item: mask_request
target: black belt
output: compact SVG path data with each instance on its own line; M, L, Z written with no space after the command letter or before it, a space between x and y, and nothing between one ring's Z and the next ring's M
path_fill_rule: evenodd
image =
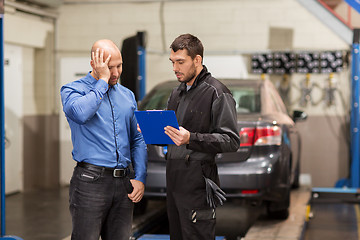
M129 172L129 168L111 168L99 166L92 164L84 162L79 162L78 161L77 166L87 169L92 170L101 171L106 174L110 174L114 177L115 177L119 178L128 176L130 171Z

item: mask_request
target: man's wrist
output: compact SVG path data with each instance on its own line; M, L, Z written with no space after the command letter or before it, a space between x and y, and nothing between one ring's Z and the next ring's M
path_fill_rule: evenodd
M101 79L102 80L106 82L107 84L109 82L109 78L100 77L99 80Z

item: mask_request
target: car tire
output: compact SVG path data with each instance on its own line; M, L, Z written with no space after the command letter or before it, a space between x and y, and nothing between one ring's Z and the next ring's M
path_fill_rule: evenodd
M278 202L270 202L267 207L267 213L269 218L274 219L281 220L285 220L287 219L289 215L290 197L290 189L288 189L286 194L286 198L282 201Z
M277 211L269 212L268 213L269 218L273 219L282 220L286 220L288 218L289 214L289 209L285 209Z
M294 180L292 186L293 189L298 189L300 186L300 162L298 162L295 170Z

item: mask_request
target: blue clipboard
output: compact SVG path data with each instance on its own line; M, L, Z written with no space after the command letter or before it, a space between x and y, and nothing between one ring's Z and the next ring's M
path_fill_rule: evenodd
M147 111L135 111L135 116L139 125L144 138L146 144L174 144L170 137L165 134L164 128L167 126L171 126L179 129L179 127L176 116L174 111L170 110L149 110Z

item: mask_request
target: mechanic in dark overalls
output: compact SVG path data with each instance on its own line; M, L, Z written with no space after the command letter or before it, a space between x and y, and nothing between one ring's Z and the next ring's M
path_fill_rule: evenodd
M208 204L205 178L210 179L219 186L219 180L217 168L215 161L215 154L223 152L234 152L239 148L240 142L237 126L237 117L234 98L228 88L210 74L202 63L203 55L203 45L198 38L190 34L184 34L176 38L170 46L171 50L170 59L173 65L173 70L178 80L181 84L173 90L168 101L168 110L174 110L180 126L179 130L169 126L165 127L165 133L174 141L175 145L168 145L166 173L167 185L167 207L171 240L194 240L199 239L208 240L215 239L215 225L216 221L215 206Z

